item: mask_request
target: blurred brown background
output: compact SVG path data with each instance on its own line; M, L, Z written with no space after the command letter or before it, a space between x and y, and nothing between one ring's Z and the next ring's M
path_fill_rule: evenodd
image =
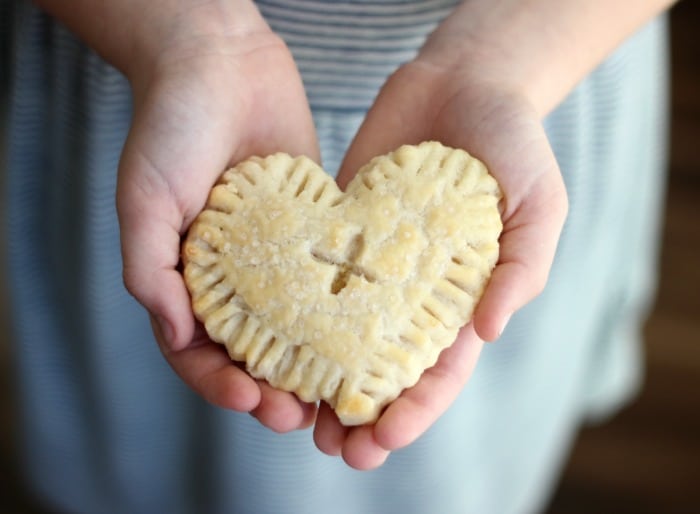
M673 60L671 156L658 296L654 310L647 324L647 372L644 390L635 402L605 424L584 429L581 433L547 514L620 513L683 513L700 512L700 193L700 1L684 0L671 11ZM0 513L41 514L22 489L12 448L11 386L7 361L5 297L0 300Z

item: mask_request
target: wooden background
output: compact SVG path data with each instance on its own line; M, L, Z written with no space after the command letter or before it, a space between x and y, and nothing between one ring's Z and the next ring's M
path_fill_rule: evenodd
M700 183L700 1L684 0L672 9L673 92L671 156L661 264L661 278L656 305L647 325L647 372L644 390L636 401L605 425L583 429L547 514L631 513L640 514L700 512ZM0 301L0 512L11 514L46 514L23 492L12 448L13 425L10 371L7 365L5 298Z

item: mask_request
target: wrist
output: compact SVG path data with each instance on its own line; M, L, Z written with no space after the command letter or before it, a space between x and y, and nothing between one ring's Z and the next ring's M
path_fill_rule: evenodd
M478 117L496 108L500 105L518 106L533 113L536 118L541 119L544 115L529 87L528 82L524 80L506 64L506 60L499 56L497 51L486 46L468 45L458 51L455 50L456 46L447 39L428 40L411 65L429 71L432 78L430 85L435 94L444 99L458 98Z
M110 59L127 77L135 88L148 83L160 69L165 68L178 61L183 62L194 59L199 56L211 56L230 54L234 42L244 42L249 39L253 39L256 33L269 32L267 25L252 2L248 0L230 1L212 1L183 6L181 2L155 2L149 5L148 12L135 21L138 36L130 41L123 41L116 45L114 57Z
M445 23L429 37L416 58L417 63L440 71L446 82L451 80L454 84L443 84L443 90L453 88L474 90L479 97L484 92L489 92L489 96L515 98L530 105L543 118L554 106L543 100L540 94L542 90L540 81L535 72L536 66L531 62L526 64L521 62L521 57L502 44L489 34L484 35L478 28L470 32L466 30L452 31L449 24Z
M643 24L671 4L673 0L651 0L641 3L636 0L620 0L613 2L598 0L582 0L563 2L556 0L473 0L462 2L429 38L419 57L443 67L518 93L528 99L540 117L544 117L591 71L627 37Z
M198 40L202 46L208 43L214 46L227 37L239 37L243 39L247 34L266 29L267 25L251 0L213 0L194 2L186 2L174 0L153 0L146 2L139 0L124 0L117 2L107 2L100 0L75 0L69 3L62 0L34 0L38 6L63 23L82 40L108 62L124 73L133 82L141 82L158 64L163 57L193 47Z

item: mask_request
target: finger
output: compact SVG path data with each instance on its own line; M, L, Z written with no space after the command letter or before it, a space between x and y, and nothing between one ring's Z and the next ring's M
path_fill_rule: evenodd
M331 456L339 456L342 452L342 448L348 433L348 428L341 424L331 407L323 401L319 408L313 435L316 446L324 453Z
M476 335L471 324L461 330L454 344L442 352L435 366L425 371L416 385L404 391L386 410L377 422L374 431L375 440L383 449L392 451L409 445L429 428L449 407L463 388L476 365L483 343Z
M162 353L170 365L186 384L213 405L241 412L249 412L253 410L261 403L261 393L258 384L250 376L237 366L233 364L222 346L209 341L203 342L195 342L188 347L180 350L174 350L167 344L163 340L158 326L154 324L154 333Z
M500 239L500 256L486 289L474 313L474 325L478 336L487 341L493 341L501 335L512 314L537 296L544 290L554 258L559 238L566 215L566 196L562 187L562 192L544 196L545 201L524 203L521 208L506 221L503 234Z
M157 220L148 221L138 224L128 218L132 216L124 216L122 224L128 234L122 246L123 264L123 278L126 289L151 313L157 323L161 334L162 341L174 350L181 350L192 340L194 332L194 321L189 294L186 288L181 274L178 270L180 236L170 227L160 227ZM147 239L156 239L167 240L161 244L142 244ZM159 239L155 234L161 234Z
M315 404L311 404L300 401L295 395L274 388L264 381L258 380L258 384L261 395L261 400L257 407L251 411L252 415L265 426L278 433L283 433L309 426L314 421L316 409Z
M174 350L183 349L192 339L194 331L194 319L191 308L190 298L180 273L177 269L177 250L179 246L179 236L172 235L173 241L166 245L160 246L156 245L150 246L139 244L144 238L150 224L145 224L141 227L130 230L130 241L123 244L123 278L126 289L151 313L157 323L164 343Z
M319 407L317 403L300 402L303 410L302 420L298 424L297 429L306 429L312 427L315 423L317 418Z
M382 465L389 456L390 452L382 447L375 438L374 429L374 425L365 425L351 428L342 449L342 459L351 467L358 470L368 470L375 469Z
M194 331L194 321L188 293L181 275L177 269L180 258L181 229L183 221L182 212L163 177L143 154L128 143L122 155L117 191L117 208L120 225L124 285L127 289L157 320L163 341L174 350L181 350L191 341Z

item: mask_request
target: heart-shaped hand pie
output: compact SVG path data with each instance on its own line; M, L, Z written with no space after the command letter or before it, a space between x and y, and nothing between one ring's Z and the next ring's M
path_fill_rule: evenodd
M455 340L458 329L469 321L498 257L498 240L502 227L498 208L500 189L483 164L462 150L448 148L434 141L414 146L403 146L391 154L375 158L360 170L344 194L329 175L310 159L282 154L248 160L225 172L211 193L207 204L191 227L183 248L184 274L197 318L203 322L211 339L225 345L232 359L246 362L248 373L309 402L323 399L333 407L343 425L356 425L375 421L383 407L419 380L423 371L435 363L440 352Z

